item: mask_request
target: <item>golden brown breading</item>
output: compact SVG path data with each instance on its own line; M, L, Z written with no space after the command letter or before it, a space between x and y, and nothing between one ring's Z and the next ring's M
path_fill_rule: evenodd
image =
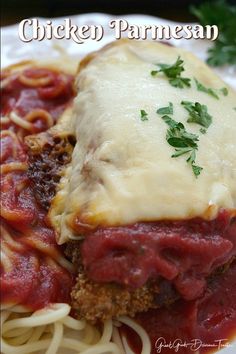
M113 283L97 283L87 277L81 263L80 252L79 250L80 242L70 242L67 247L66 252L67 256L71 259L78 272L75 286L74 286L71 294L72 300L72 307L75 311L75 315L80 319L85 319L92 323L94 323L123 315L127 315L133 317L136 313L146 311L150 308L158 308L164 304L167 305L171 303L177 299L177 295L168 281L162 281L158 283L148 283L144 286L140 288L132 290L126 287Z
M155 295L158 291L158 287L152 287L144 286L131 292L129 289L122 287L117 284L103 284L97 283L88 279L85 274L80 272L77 278L76 284L73 289L71 294L72 298L72 306L76 311L78 318L85 319L93 323L99 320L103 321L110 318L125 315L134 316L136 312L146 311L151 307L158 307L155 304Z
M142 287L132 291L129 289L113 283L107 283L101 284L88 279L80 263L79 246L79 242L71 242L68 247L66 253L71 256L79 271L75 286L74 286L71 294L72 298L72 306L75 311L75 315L80 319L85 319L92 323L124 315L132 317L137 313L146 311L151 308L159 308L162 306L169 306L179 298L171 283L166 280L162 280L158 283L148 283ZM234 256L227 264L218 268L208 279L209 284L218 274L224 273L229 267L235 258Z

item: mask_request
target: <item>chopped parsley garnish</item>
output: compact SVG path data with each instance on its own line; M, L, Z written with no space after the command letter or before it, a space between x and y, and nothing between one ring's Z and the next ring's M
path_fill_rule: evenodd
M169 114L173 114L173 105L170 101L169 103L169 106L165 107L163 107L157 110L156 113L160 114L160 115L164 114L162 115Z
M222 0L212 1L204 2L197 7L193 6L190 9L193 14L198 18L202 26L209 25L217 25L219 30L219 36L214 42L213 46L208 50L208 56L207 63L212 66L221 66L227 64L232 65L236 65L236 19L236 6L232 4L228 4L227 1Z
M207 128L211 125L212 121L212 117L207 111L207 106L203 105L199 104L201 103L195 102L195 103L187 101L182 101L181 103L184 107L189 113L189 117L187 121L187 122L191 123L195 123Z
M192 170L195 176L198 177L202 171L202 167L195 165L196 156L196 152L198 149L198 143L199 139L198 135L187 132L184 125L180 122L176 121L167 115L162 116L162 118L169 127L168 131L167 129L166 139L169 144L170 145L175 148L175 153L170 157L175 158L184 155L188 155L186 162L191 165Z
M181 73L185 70L183 64L184 62L179 55L176 61L173 65L163 64L155 64L160 67L160 70L157 70L151 71L151 75L154 76L161 72L165 74L169 79L169 82L172 86L180 88L184 88L184 86L191 87L191 82L190 84L191 79L189 78L185 78L181 77Z
M198 177L203 169L202 167L195 165L192 163L191 162L192 169L195 176Z
M194 79L195 83L198 91L201 91L206 93L217 99L219 99L219 97L216 92L217 92L217 91L216 89L208 88L206 87L195 78ZM218 90L218 93L219 92L225 96L229 95L228 94L228 89L226 87L222 87L222 88Z
M190 87L191 86L190 81L192 81L188 78L184 78L178 77L179 78L171 79L169 80L170 84L175 87L182 88L184 88L184 86Z
M225 87L224 87L220 89L221 93L225 96L229 95L228 94L228 89Z
M155 76L159 73L158 72L157 70L153 70L152 72L151 70L151 75L154 76Z
M204 128L200 128L200 130L199 130L202 134L206 134L206 129Z
M140 110L140 116L142 121L144 121L148 120L148 115L146 111L144 110Z
M217 99L219 99L219 97L216 93L214 89L210 88L207 88L195 78L194 79L195 83L198 91L201 91L206 93Z

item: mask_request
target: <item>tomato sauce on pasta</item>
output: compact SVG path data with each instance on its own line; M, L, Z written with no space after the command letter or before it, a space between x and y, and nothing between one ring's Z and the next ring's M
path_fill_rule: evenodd
M26 69L21 73L15 73L9 74L7 71L3 72L1 83L3 89L1 111L1 117L2 129L10 129L18 133L23 131L24 135L36 133L43 131L51 127L67 106L71 100L74 94L73 87L73 76L43 68L33 68L31 69Z
M1 232L2 244L1 265L2 303L23 305L31 310L36 310L54 302L70 303L70 292L73 282L70 263L65 259L62 252L56 243L54 232L46 223L46 212L37 202L35 198L33 188L27 174L28 162L27 150L22 139L26 135L43 131L53 125L63 111L70 103L73 97L73 76L42 68L33 68L15 74L3 73L2 82L3 89L2 96L1 119L1 190L2 194L1 201Z

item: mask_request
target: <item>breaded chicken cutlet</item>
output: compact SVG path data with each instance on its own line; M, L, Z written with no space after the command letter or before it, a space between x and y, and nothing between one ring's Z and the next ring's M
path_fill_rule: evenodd
M129 41L116 42L85 58L80 65L76 84L77 96L74 101L73 112L64 127L60 122L50 133L53 137L44 170L50 175L52 161L56 160L56 181L61 181L50 186L50 179L44 183L45 187L49 184L50 196L44 203L49 209L48 217L55 232L58 244L65 246L67 255L72 261L78 274L72 293L72 305L79 317L94 322L122 315L134 316L138 312L167 305L180 297L188 301L197 299L203 295L207 285L207 280L218 268L227 264L236 254L236 232L235 179L232 171L236 165L233 109L236 95L229 88L222 104L212 97L190 85L178 87L179 79L173 83L163 70L153 72L153 67L158 61L163 68L171 67L181 60L187 75L192 79L196 78L208 87L222 87L223 83L200 61L189 53L157 43ZM31 150L30 172L32 180L41 162L34 167L46 145L44 140L35 144L28 139ZM207 118L207 134L199 135L199 119L187 115L201 106ZM59 154L53 152L58 136L66 142L59 144ZM44 176L36 175L37 184L42 185L39 180ZM216 145L228 147L216 151ZM42 190L38 195L40 200L43 194Z

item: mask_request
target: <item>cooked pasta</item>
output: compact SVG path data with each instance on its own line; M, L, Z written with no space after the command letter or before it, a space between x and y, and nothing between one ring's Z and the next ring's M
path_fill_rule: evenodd
M1 339L2 345L2 352L5 354L26 354L37 353L54 354L58 353L91 354L98 354L109 353L113 354L133 353L129 346L125 337L119 334L119 328L122 323L132 328L140 338L142 342L142 349L141 354L149 354L151 349L149 339L146 333L139 325L129 318L123 317L113 321L108 320L103 323L101 332L96 327L91 325L85 321L76 320L70 316L70 305L57 303L38 311L31 313L20 306L14 306L6 308L2 311L1 321L2 331L2 335Z

